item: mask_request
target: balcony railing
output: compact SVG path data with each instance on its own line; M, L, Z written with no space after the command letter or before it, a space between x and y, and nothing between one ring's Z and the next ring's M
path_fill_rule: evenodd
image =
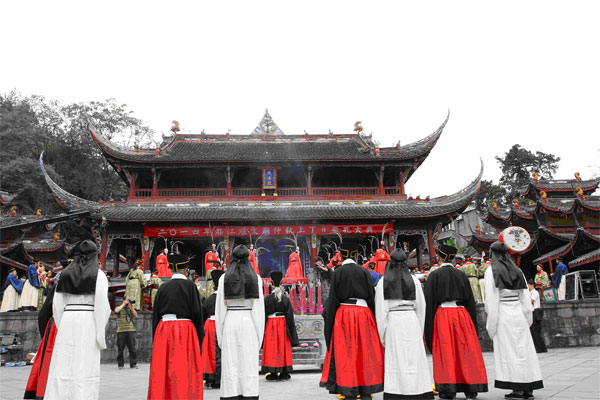
M231 197L264 199L266 197L274 197L275 191L271 190L265 191L266 196L263 196L263 190L260 188L232 188L229 195L227 188L158 188L155 196L152 189L135 189L130 199L135 200L178 199L221 198L231 198ZM345 198L352 196L359 198L364 198L388 196L404 196L401 192L401 188L397 187L383 187L383 193L381 193L380 187L313 187L311 196L307 187L297 187L293 188L278 188L276 192L278 198Z

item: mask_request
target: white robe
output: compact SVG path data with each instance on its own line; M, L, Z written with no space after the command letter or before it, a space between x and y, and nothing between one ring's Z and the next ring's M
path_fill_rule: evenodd
M105 328L111 313L108 297L108 281L103 271L99 270L96 281L95 294L77 295L55 292L53 303L53 314L57 329L57 334L49 371L45 400L65 400L98 399L100 386L100 364L101 350L106 349ZM88 304L94 306L93 312L87 311L64 311L65 306L69 304Z
M35 287L27 280L24 282L23 289L21 295L19 307L36 307L37 309L38 303L38 299L39 289Z
M247 396L259 396L259 352L262 344L265 324L264 302L262 286L262 279L257 274L259 299L225 300L224 295L224 276L220 277L215 307L215 323L218 343L221 350L221 380L220 397ZM252 310L228 310L227 306L248 307Z
M3 297L2 299L2 303L0 307L0 312L6 312L18 309L20 305L20 297L19 293L15 290L13 286L9 284L4 291Z
M529 328L533 321L533 310L528 289L515 290L497 289L495 282L492 267L485 272L485 308L487 315L487 330L493 342L496 381L515 383L529 383L543 380L534 344ZM501 300L515 295L519 297L517 301L501 301Z
M417 395L432 392L432 384L423 340L426 306L424 295L420 282L416 277L412 276L415 286L415 300L384 300L384 276L380 279L376 288L375 299L376 318L379 335L382 343L385 347L385 360L384 393L400 395ZM403 306L414 307L414 310L402 311L388 311L396 306Z

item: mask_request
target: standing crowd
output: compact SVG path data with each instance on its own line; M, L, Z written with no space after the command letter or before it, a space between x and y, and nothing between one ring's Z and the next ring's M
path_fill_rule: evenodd
M536 301L522 273L501 240L491 245L491 266L484 271L484 291L477 276L457 268L450 262L455 258L456 248L442 245L438 251L442 264L428 275L425 288L407 266L407 254L398 249L366 268L356 263L357 249L355 244L341 244L330 269L322 263L317 266L328 287L323 312L327 350L320 385L341 399L371 398L373 393L384 392L384 399L432 399L436 390L442 399L452 399L461 391L470 399L488 390L488 379L477 332L476 301L482 299L488 316L486 328L494 343L495 387L510 390L507 398L533 398L533 391L544 387L536 353L537 339L532 339L529 328L536 318ZM216 258L208 271L214 291L203 301L198 288L189 277L189 256L165 251L157 261L158 273L153 275L152 356L147 399L201 399L205 387L220 390L221 399L259 399L259 354L262 348L261 371L269 381L289 381L292 370L292 348L299 345L291 303L281 284L283 273L271 272L272 292L263 298L262 281L253 264L250 250L243 244L232 250L232 260L224 271ZM92 241L82 241L77 247L73 261L58 277L41 308L39 318L42 340L26 387L25 398L66 399L97 399L99 395L100 369L100 351L106 348L105 328L111 312L108 300L108 279L98 267L98 249ZM119 367L125 365L122 355L125 345L129 348L131 369L136 367L134 321L141 306L141 289L147 284L140 269L133 268L127 276L127 295L115 311L118 319ZM426 347L433 356L433 378L427 365ZM164 283L159 276L171 275Z

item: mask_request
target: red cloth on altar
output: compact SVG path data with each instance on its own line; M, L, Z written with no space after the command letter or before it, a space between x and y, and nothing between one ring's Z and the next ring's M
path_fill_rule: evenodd
M162 278L163 277L169 278L172 276L172 272L170 268L168 266L168 261L167 256L163 253L160 254L156 256L156 269L158 272L158 276Z
M202 346L202 355L204 359L203 366L204 364L204 374L216 374L216 364L217 342L216 334L215 321L208 318L205 322L204 327L205 337L204 335Z
M219 260L218 255L212 252L213 251L208 251L205 255L205 272L207 275L209 271L216 268L216 264L219 264Z
M261 373L265 373L269 372L274 373L293 372L292 349L291 342L287 335L286 324L286 319L284 315L280 316L267 318L264 334L262 360L262 368Z
M487 391L488 379L478 336L470 315L464 307L447 308L439 307L435 313L432 346L433 367L436 390L440 392L482 392Z
M25 392L24 399L36 399L44 397L47 383L49 368L52 356L57 330L52 317L48 322L43 336L37 351L34 363L31 369Z
M289 261L288 268L286 272L285 278L291 279L300 278L304 277L303 269L300 260L299 254L296 252L292 252L289 257Z
M368 395L383 391L384 369L384 352L380 341L374 316L370 308L350 305L341 305L337 311L330 345L326 354L320 385L327 388L331 394L341 394L347 396Z
M256 262L256 257L253 251L250 251L249 254L249 260L256 274L260 275L259 269Z
M160 321L156 329L153 341L152 358L150 372L148 394L148 400L159 399L203 399L203 376L202 359L198 337L194 324L188 320L179 320L177 321Z
M390 256L385 249L378 249L374 257L376 264L375 271L381 275L385 274L385 268L387 264L387 263L390 259Z

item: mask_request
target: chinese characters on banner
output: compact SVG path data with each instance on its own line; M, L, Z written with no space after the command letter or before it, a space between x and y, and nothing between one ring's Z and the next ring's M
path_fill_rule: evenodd
M269 188L275 189L276 187L276 169L263 169L263 189L271 189Z
M207 226L194 226L148 227L144 227L144 237L221 237L225 236L236 237L243 237L252 235L254 237L262 236L266 237L270 236L301 235L337 235L338 233L342 235L368 235L381 234L384 224L331 225L329 224L312 224L310 225L264 226L214 226L210 228ZM393 232L393 224L388 224L386 228L386 234Z

